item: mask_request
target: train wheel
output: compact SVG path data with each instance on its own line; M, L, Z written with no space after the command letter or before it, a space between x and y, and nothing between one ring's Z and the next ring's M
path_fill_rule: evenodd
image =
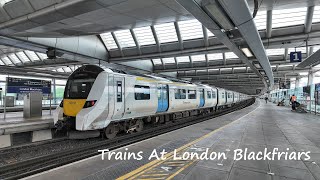
M136 129L137 132L141 132L142 131L144 127L144 123L143 120L139 119L140 120L137 120L135 125Z
M109 139L111 139L115 137L116 137L117 133L116 129L114 125L115 124L111 124L106 127L104 132L106 137Z

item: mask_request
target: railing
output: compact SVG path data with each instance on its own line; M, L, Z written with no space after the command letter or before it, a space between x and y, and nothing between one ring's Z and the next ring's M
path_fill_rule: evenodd
M303 105L304 105L306 111L310 113L320 114L320 104L317 104L315 100L298 99L297 98L297 102ZM276 104L277 104L283 99L272 98L270 101ZM284 101L284 105L287 106L291 106L291 104L288 98L285 98Z

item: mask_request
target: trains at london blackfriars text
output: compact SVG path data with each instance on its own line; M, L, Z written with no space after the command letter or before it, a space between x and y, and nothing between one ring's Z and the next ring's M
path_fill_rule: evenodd
M63 100L60 105L56 110L54 122L58 129L76 130L78 132L91 132L99 135L102 131L107 138L113 138L121 131L129 132L138 131L142 131L145 123L164 123L167 121L177 120L186 117L198 115L200 113L207 113L219 110L240 102L249 98L249 97L243 94L223 89L200 84L194 84L186 81L169 79L151 75L137 75L115 72L110 69L104 69L98 66L92 65L84 65L73 72L68 79L65 89Z

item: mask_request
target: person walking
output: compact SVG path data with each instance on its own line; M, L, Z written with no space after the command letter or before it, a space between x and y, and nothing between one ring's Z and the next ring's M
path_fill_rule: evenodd
M292 107L292 111L295 111L296 109L296 101L297 97L293 94L290 98L290 100Z
M266 103L267 105L268 99L267 95L265 98Z

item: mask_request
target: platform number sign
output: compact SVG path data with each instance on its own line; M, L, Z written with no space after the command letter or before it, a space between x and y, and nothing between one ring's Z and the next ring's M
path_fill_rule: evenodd
M290 52L290 62L301 62L302 58L302 54L301 51L297 51L295 52Z

